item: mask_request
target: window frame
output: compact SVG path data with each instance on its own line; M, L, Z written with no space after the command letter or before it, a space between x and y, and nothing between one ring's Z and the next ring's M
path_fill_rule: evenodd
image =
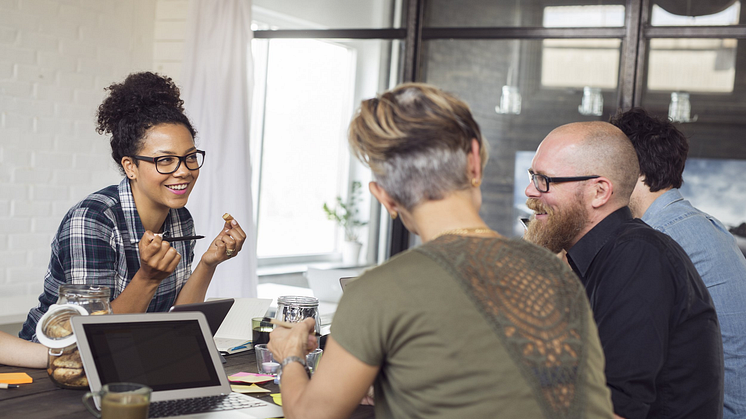
M650 26L650 13L653 0L625 0L625 23L623 27L561 28L526 27L424 27L424 14L428 0L402 0L406 16L406 23L403 28L385 29L321 29L299 30L254 30L254 38L333 38L356 39L381 39L400 40L404 42L404 64L399 79L403 82L422 80L420 72L422 67L421 51L423 41L441 39L492 39L496 40L566 38L616 38L622 41L616 107L623 109L641 105L645 80L645 72L648 59L647 42L654 38L725 38L746 39L746 25L716 26ZM406 249L416 242L397 218L394 222L385 222L386 234L381 235L386 241L383 260Z

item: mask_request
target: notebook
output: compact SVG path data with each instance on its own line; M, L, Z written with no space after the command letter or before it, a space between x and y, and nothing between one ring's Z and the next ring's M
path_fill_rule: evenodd
M198 311L204 313L213 336L215 335L229 311L234 303L234 299L230 298L231 299L224 299L212 300L200 303L184 304L171 307L170 312Z
M272 299L248 298L237 298L220 326L214 336L215 343L219 351L227 354L231 354L252 349L252 328L251 319L255 317L264 317L272 302Z
M119 314L100 316L73 316L71 321L86 374L92 392L100 391L102 385L114 382L131 382L144 384L152 388L150 417L154 416L155 407L174 401L173 406L186 406L195 401L235 400L253 406L237 409L168 416L183 419L231 419L268 418L282 416L282 409L278 406L243 394L231 393L231 387L221 363L205 316L200 312L171 313Z

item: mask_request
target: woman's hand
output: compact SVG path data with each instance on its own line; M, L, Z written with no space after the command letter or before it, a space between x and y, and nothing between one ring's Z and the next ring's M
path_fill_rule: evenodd
M141 260L139 273L145 278L156 281L159 283L173 273L180 262L181 256L168 242L163 240L161 236L155 234L148 230L143 235L138 244Z
M290 356L297 356L304 359L307 354L318 346L317 340L313 333L315 329L315 319L311 318L307 318L301 322L295 324L293 328L277 327L270 333L270 340L267 346L272 353L275 360L279 362Z
M208 266L213 267L237 255L240 251L246 238L246 234L241 228L237 221L231 218L230 220L225 222L223 229L213 241L208 250L202 257L202 262Z

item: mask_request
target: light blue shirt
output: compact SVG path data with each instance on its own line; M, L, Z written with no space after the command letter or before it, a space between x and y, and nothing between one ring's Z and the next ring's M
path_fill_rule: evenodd
M698 271L714 302L720 325L723 342L725 373L724 419L746 418L746 259L740 250L735 239L717 219L693 207L689 201L685 200L678 189L671 189L656 199L643 215L642 220L652 227L672 237L687 253Z

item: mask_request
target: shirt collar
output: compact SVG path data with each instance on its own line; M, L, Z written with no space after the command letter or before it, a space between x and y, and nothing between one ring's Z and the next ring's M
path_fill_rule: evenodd
M641 218L642 220L647 222L659 212L668 206L676 202L682 201L684 199L678 188L672 188L661 195L653 201Z
M118 186L119 197L127 228L130 233L129 243L138 243L145 231L137 210L130 186L129 179L125 177ZM168 214L163 225L163 232L167 231L173 236L183 236L181 227L177 228L172 227L172 217L173 209L171 209Z
M568 257L583 279L587 271L596 255L605 244L613 237L612 233L616 230L618 226L627 221L633 219L630 209L626 206L617 210L610 214L588 232L568 251Z

